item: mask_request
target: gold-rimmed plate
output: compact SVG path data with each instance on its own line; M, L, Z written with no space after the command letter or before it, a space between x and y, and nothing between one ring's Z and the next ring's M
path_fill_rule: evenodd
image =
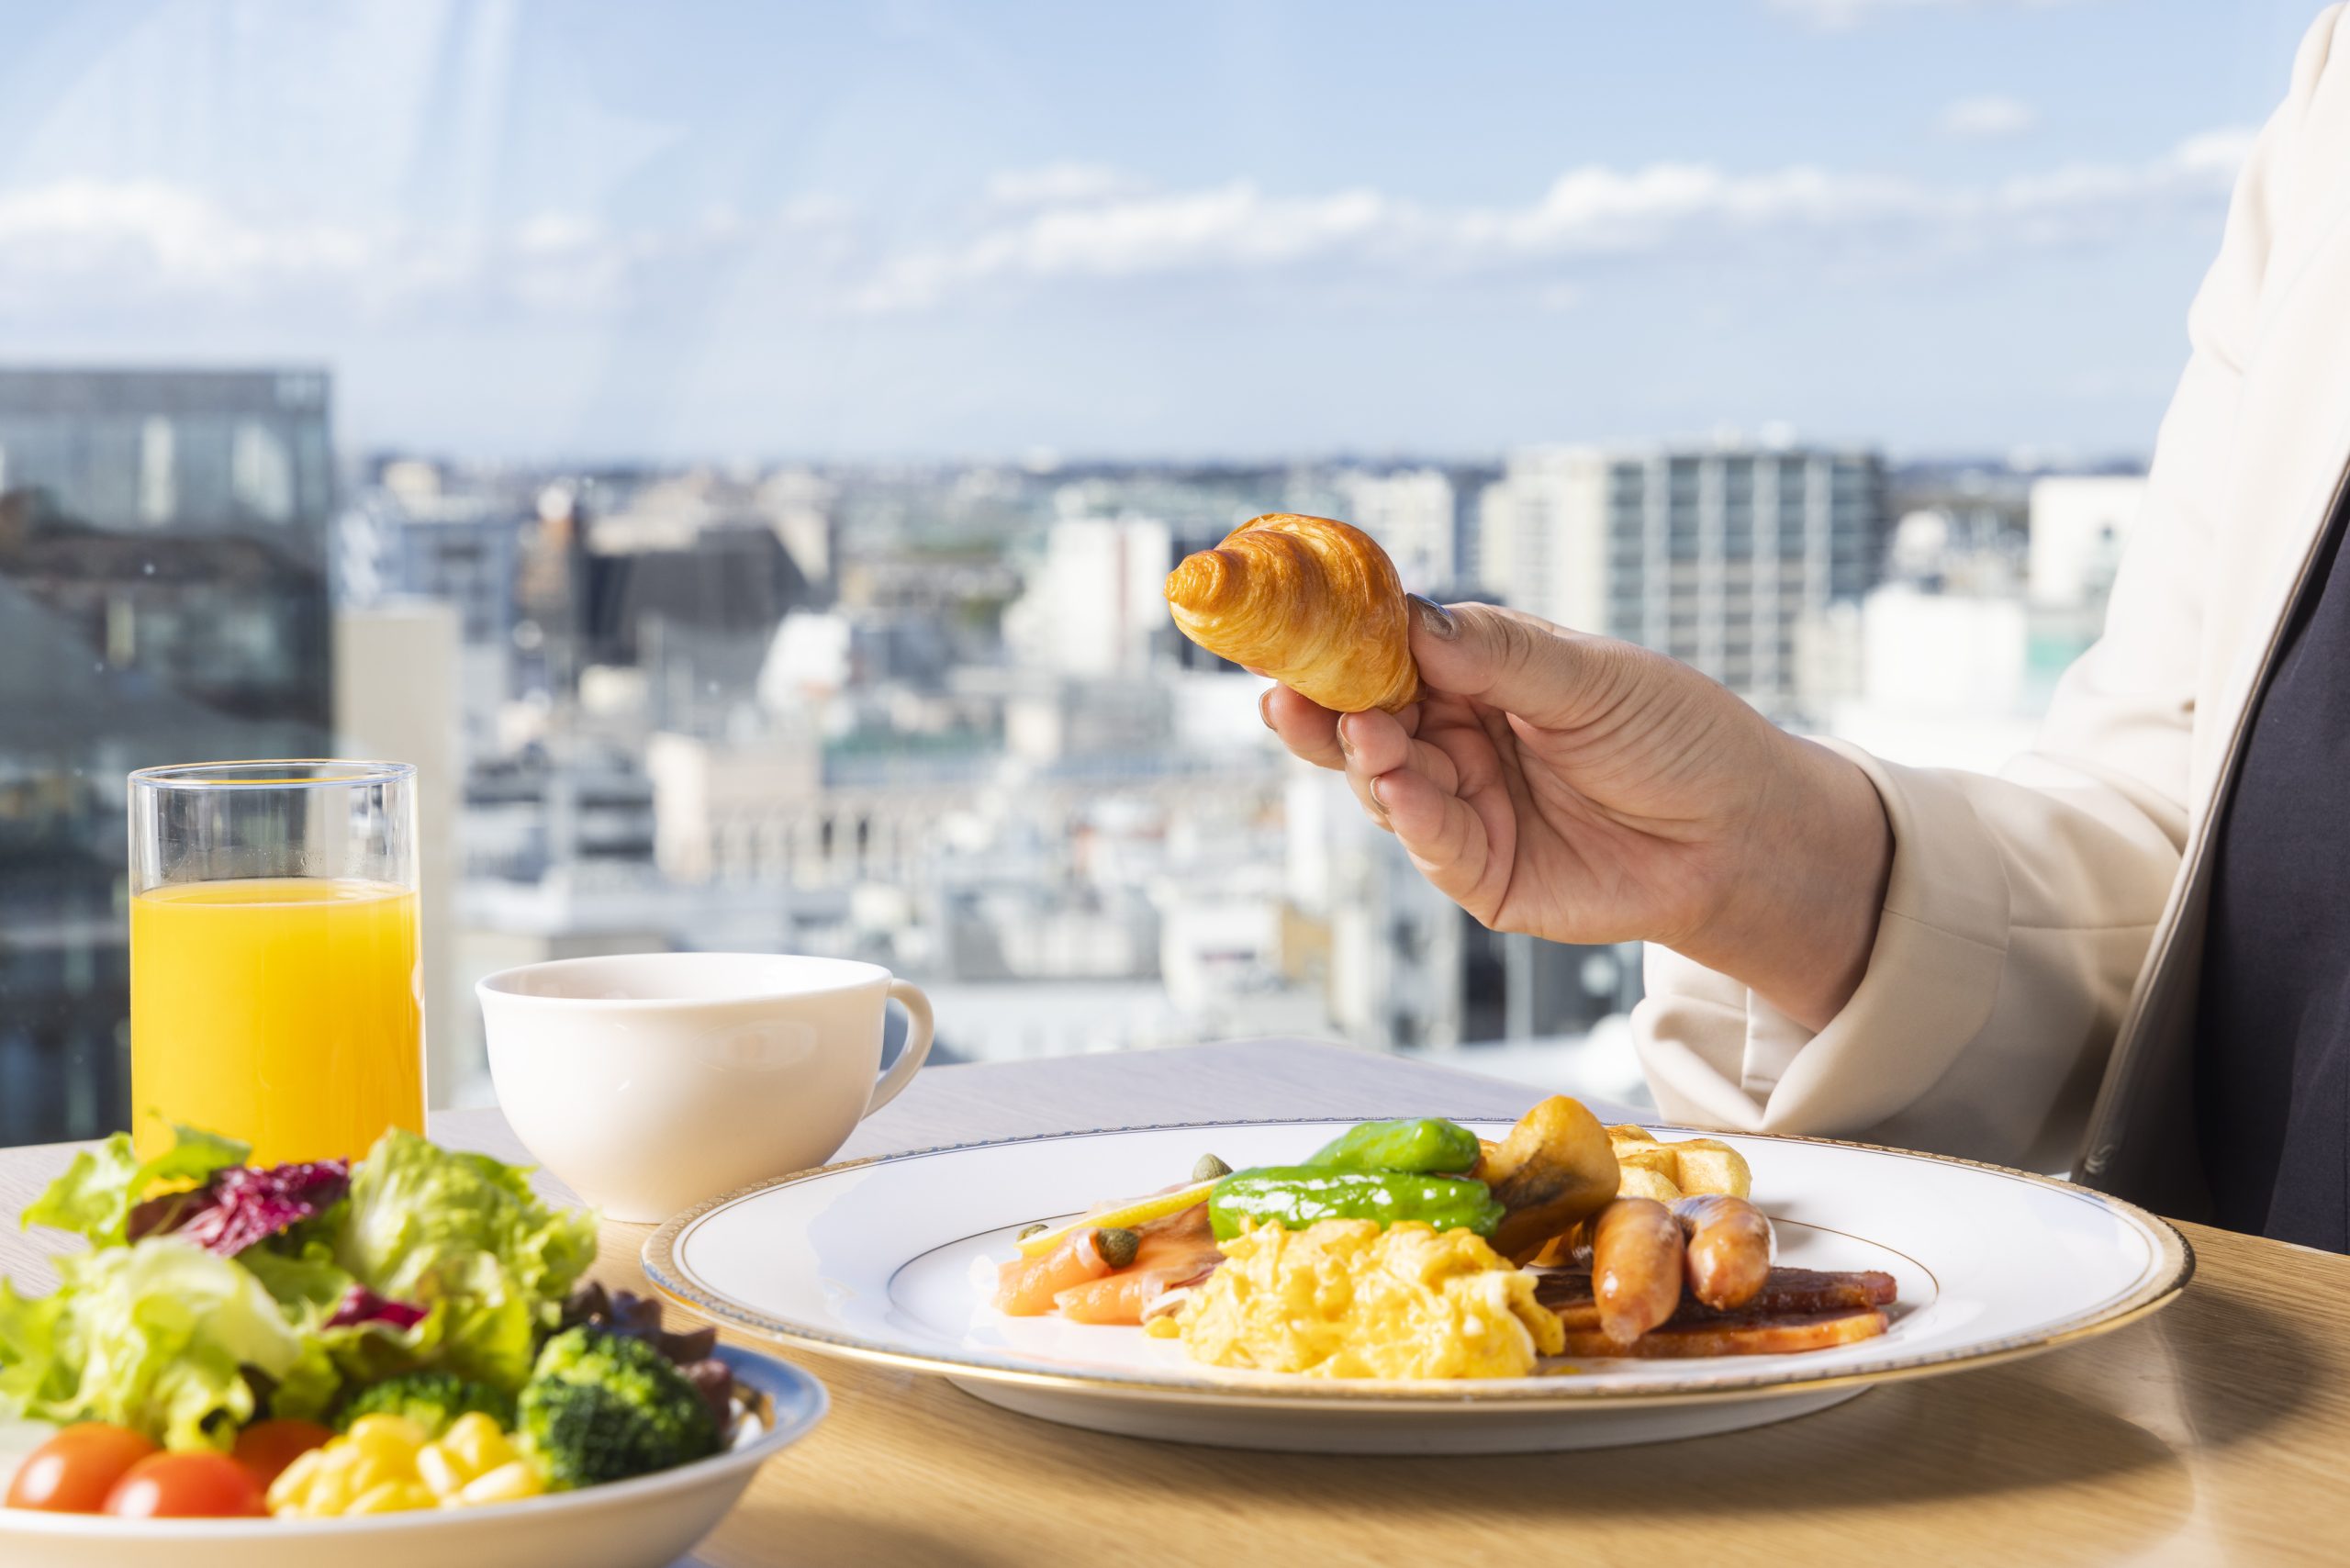
M1754 1169L1754 1199L1774 1217L1781 1262L1811 1269L1886 1271L1900 1288L1887 1335L1802 1355L1558 1363L1529 1378L1432 1383L1330 1380L1207 1369L1139 1329L1002 1316L987 1302L995 1272L1023 1226L1181 1180L1203 1153L1238 1166L1295 1163L1348 1123L1293 1120L1116 1129L972 1144L850 1162L782 1178L677 1216L647 1240L643 1261L656 1288L693 1312L806 1350L945 1375L978 1397L1048 1420L1125 1435L1254 1448L1363 1452L1499 1452L1608 1446L1737 1429L1825 1407L1879 1382L1960 1371L2043 1350L2125 1324L2174 1298L2192 1272L2192 1251L2175 1227L2131 1204L2050 1177L1830 1139L1728 1136ZM1483 1137L1504 1137L1507 1124L1471 1124ZM1660 1137L1699 1136L1683 1128L1655 1127Z

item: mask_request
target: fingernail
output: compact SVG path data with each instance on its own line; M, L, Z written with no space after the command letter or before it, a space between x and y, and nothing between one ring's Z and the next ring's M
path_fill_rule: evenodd
M1371 780L1369 785L1369 791L1382 812L1387 811L1389 804L1384 799L1385 778L1383 775Z
M1335 726L1335 737L1342 752L1349 756L1353 755L1355 747L1350 733L1352 714L1342 714Z
M1459 635L1459 625L1446 608L1423 596L1414 593L1406 596L1415 607L1422 629L1429 635L1440 640L1451 641Z
M1274 688L1269 688L1260 694L1258 705L1261 722L1270 729L1274 728L1274 722L1269 709Z

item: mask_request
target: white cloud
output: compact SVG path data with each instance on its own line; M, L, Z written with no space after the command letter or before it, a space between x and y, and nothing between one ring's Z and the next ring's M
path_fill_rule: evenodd
M2039 118L2037 111L2020 100L1998 95L1981 95L1956 100L1943 110L1939 127L1946 135L1973 140L1991 140L2017 136L2036 127Z
M168 183L73 180L0 190L0 315L20 320L207 308L447 318L468 309L606 319L703 301L721 278L743 276L784 308L889 313L939 308L968 297L1084 282L1111 286L1154 278L1283 278L1310 288L1482 280L1540 308L1561 308L1591 297L1595 268L1614 259L1762 265L1790 255L1839 269L2021 245L2098 243L2164 218L2214 208L2250 145L2250 132L2225 129L2198 136L2141 164L2071 163L1989 185L1945 185L1805 165L1739 174L1706 162L1577 167L1519 204L1447 207L1362 186L1321 193L1276 193L1247 179L1165 190L1113 170L1071 164L998 177L977 203L917 241L885 244L841 201L810 197L758 219L719 207L667 227L626 229L576 211L550 207L504 228L343 225L253 211Z
M2116 233L2144 216L2221 197L2251 142L2248 131L2207 132L2143 164L2073 164L1987 187L1937 187L1895 178L1802 166L1737 175L1709 164L1660 163L1628 171L1594 165L1570 171L1525 205L1495 207L1438 207L1360 188L1321 196L1276 196L1246 180L1198 189L1076 196L982 225L959 241L890 255L851 291L856 308L884 312L934 307L958 292L1020 282L1311 270L1317 276L1374 273L1429 275L1517 273L1534 276L1539 298L1581 297L1578 286L1556 274L1579 261L1610 256L1700 254L1805 239L1900 250L1937 246L1976 250L1999 243L2074 242Z
M1003 208L1020 208L1101 199L1136 193L1147 187L1134 176L1106 165L1076 162L1061 162L1033 169L1008 171L997 174L987 182L985 196L990 205Z
M1655 249L1678 230L1707 221L1729 229L1822 226L1916 207L1916 197L1898 182L1800 167L1739 177L1702 164L1657 164L1627 173L1594 165L1568 172L1533 202L1516 207L1434 208L1361 187L1317 196L1273 196L1246 179L1191 191L1152 191L1046 204L1013 220L984 229L958 246L917 251L891 258L855 293L854 303L868 310L890 310L930 306L958 287L1007 278L1121 278L1178 273L1258 271L1310 264L1355 265L1441 272Z
M2228 128L2202 133L2186 140L2160 157L2134 165L2073 163L2042 174L2011 178L1993 189L1987 205L1996 212L2087 220L2154 204L2225 196L2257 135L2250 129Z
M536 313L610 316L677 287L682 276L713 256L783 235L800 243L838 230L845 219L836 205L812 199L792 204L759 226L718 207L676 228L620 230L576 212L543 210L500 229L341 224L248 212L195 190L163 182L70 179L0 191L0 315L34 319L57 313L106 315L195 306L285 310L304 304L371 314L497 302Z
M168 289L255 292L299 276L350 272L370 250L366 237L352 230L305 221L270 225L240 221L205 197L162 182L69 180L0 194L0 274L25 284L95 277L142 277Z
M1930 10L2017 8L2038 9L2076 3L2079 0L1770 0L1771 9L1791 15L1809 25L1829 30L1844 30L1886 16Z

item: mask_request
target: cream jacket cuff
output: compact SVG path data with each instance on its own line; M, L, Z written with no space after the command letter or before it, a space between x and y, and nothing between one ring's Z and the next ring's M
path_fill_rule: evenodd
M1932 1095L1984 1027L1993 1011L2010 940L2009 887L2001 852L1954 776L1891 765L1832 739L1822 742L1863 768L1884 801L1896 845L1880 925L1864 979L1843 1011L1814 1035L1735 981L1656 945L1646 949L1647 997L1633 1014L1635 1038L1644 1070L1665 1116L1692 1124L1742 1130L1854 1136L1875 1132Z

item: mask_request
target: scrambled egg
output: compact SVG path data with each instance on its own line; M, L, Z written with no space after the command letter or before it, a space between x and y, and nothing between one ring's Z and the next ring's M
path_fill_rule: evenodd
M1536 1302L1534 1277L1510 1264L1472 1231L1403 1222L1386 1229L1369 1220L1326 1220L1296 1232L1268 1223L1222 1244L1226 1261L1174 1312L1149 1324L1150 1333L1180 1337L1191 1357L1204 1363L1332 1377L1450 1378L1524 1376L1533 1372L1537 1355L1561 1353L1564 1338L1557 1316Z

